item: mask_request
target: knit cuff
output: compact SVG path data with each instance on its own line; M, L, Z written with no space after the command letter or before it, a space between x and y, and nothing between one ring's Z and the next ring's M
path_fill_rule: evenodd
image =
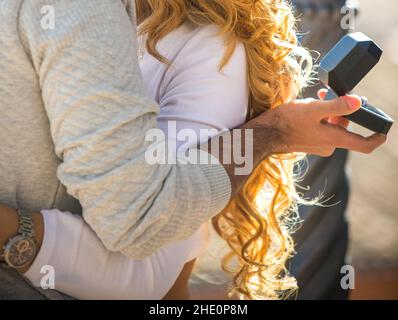
M209 211L210 215L215 215L224 209L230 201L232 192L231 183L229 176L225 169L219 162L216 158L210 155L212 159L211 160L211 164L207 164L199 165L208 182L210 189L210 194Z

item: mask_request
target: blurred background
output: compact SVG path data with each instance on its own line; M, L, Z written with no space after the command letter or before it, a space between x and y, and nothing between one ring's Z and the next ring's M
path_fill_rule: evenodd
M351 153L348 169L352 190L348 213L350 224L350 255L357 274L356 289L352 291L351 299L398 299L398 127L396 123L389 133L388 142L379 150L369 156ZM356 94L367 96L370 102L380 107L394 119L398 120L398 0L360 0L360 13L354 30L364 32L377 42L385 50L380 62L358 86L355 90Z
M355 267L356 276L355 283L355 290L351 291L350 299L398 299L398 138L398 124L395 124L389 134L388 143L371 155L351 154L348 167L351 187L351 195L348 211L348 218L350 222L350 245L348 262ZM354 31L360 31L368 35L384 49L384 54L380 62L355 89L353 93L368 97L370 103L381 108L394 119L398 120L398 0L360 0L360 14L356 20ZM217 240L217 236L213 234L211 244L206 254L200 259L194 275L191 279L193 298L220 299L226 299L225 293L228 286L228 280L219 267L224 243ZM354 131L363 131L358 127L354 127Z

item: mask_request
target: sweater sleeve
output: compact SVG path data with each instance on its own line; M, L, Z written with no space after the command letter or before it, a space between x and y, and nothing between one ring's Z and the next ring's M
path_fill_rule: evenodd
M179 161L175 164L150 164L146 161L145 153L149 145L145 140L146 131L157 127L156 118L160 108L147 97L138 67L135 26L129 17L122 1L108 0L25 0L21 9L19 20L21 40L39 76L44 104L50 123L56 154L63 161L58 170L58 178L66 186L69 193L81 202L84 218L97 234L107 249L121 252L130 257L137 258L146 257L168 243L189 237L198 229L200 225L223 209L229 200L231 191L229 178L221 164L200 165L188 164ZM54 15L54 29L43 28L43 6L52 6Z

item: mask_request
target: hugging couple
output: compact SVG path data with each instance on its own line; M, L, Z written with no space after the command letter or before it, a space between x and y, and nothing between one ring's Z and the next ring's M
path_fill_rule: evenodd
M294 243L291 236L298 204L303 201L296 192L293 166L305 154L329 156L338 148L368 153L385 142L386 137L378 134L366 138L349 132L343 115L354 113L362 103L357 96L347 96L331 101L321 101L326 92L319 91L319 99L295 100L311 75L311 59L306 51L299 47L294 29L295 21L290 7L282 0L265 1L251 0L0 0L0 212L0 299L189 299L188 280L196 259L206 250L209 221L231 251L220 263L233 269L232 291L236 297L248 299L276 299L286 297L297 289L297 283L286 267L286 262L293 255ZM177 131L210 129L217 133L212 137L201 137L190 147L213 155L211 164L197 164L180 161L164 164L148 163L145 158L149 142L144 138L150 129L163 129L169 141L177 138L166 134L170 121L176 122ZM237 174L240 164L228 163L216 155L234 154L241 144L212 143L223 141L223 136L236 128L253 135L252 172L246 175ZM55 291L40 288L42 266L53 266L55 274ZM42 6L54 8L54 29L41 28ZM209 148L218 145L219 151Z

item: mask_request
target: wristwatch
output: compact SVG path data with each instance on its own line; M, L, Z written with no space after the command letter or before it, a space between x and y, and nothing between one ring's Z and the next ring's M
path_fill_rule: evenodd
M17 235L9 239L7 243L4 247L4 251L2 257L5 262L9 267L17 269L22 268L26 266L33 261L36 255L37 250L37 246L35 240L34 241L35 232L33 219L31 214L21 209L17 209L19 220L20 226Z

